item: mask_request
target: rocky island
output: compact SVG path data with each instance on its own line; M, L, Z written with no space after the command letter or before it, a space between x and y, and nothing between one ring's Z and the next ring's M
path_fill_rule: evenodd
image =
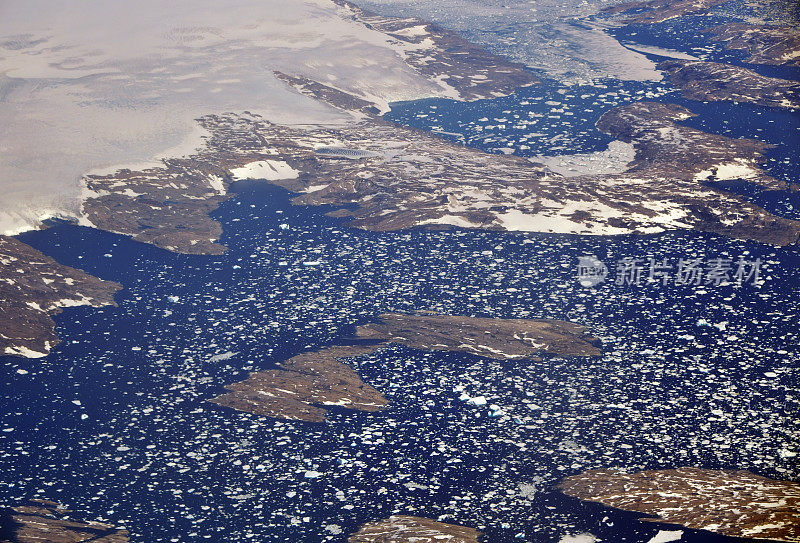
M738 101L771 107L800 108L800 83L776 78L762 76L751 70L742 67L712 62L673 60L658 63L657 68L665 72L673 85L679 88L684 96L688 99L710 101Z
M566 321L543 319L508 319L476 318L431 314L392 314L378 315L379 322L357 327L357 337L362 340L376 340L385 344L394 343L422 350L439 350L469 353L502 360L513 359L540 360L540 355L547 354L566 356L600 356L599 340L589 335L585 327Z
M748 55L746 62L756 64L800 66L800 29L794 25L768 25L750 24L739 22L731 22L707 28L704 32L715 37L718 41L722 42L727 49L741 51Z
M348 543L477 543L480 534L477 530L462 526L443 523L420 517L397 515L384 520L366 524L357 532L348 538Z
M681 525L689 528L706 530L727 536L793 542L800 542L800 484L770 479L745 471L716 470L695 468L681 468L627 473L611 470L592 470L563 479L557 487L569 496L625 510L643 513L653 517L642 520Z
M603 9L602 13L609 15L621 15L625 23L654 24L689 15L706 13L711 8L723 4L729 0L646 0L644 1L637 1L623 2Z
M243 381L227 385L228 392L210 400L219 405L259 415L288 420L302 420L312 422L324 422L326 413L325 406L335 406L364 411L378 411L389 403L374 387L364 383L355 371L340 360L370 353L374 349L359 347L330 347L319 351L297 355L281 363L279 369L256 372Z
M336 346L295 356L280 364L280 368L252 373L248 379L225 386L230 391L208 401L230 408L272 418L321 422L325 420L326 406L336 406L363 411L378 411L389 403L374 387L363 382L358 375L344 360L369 354L389 344L398 344L421 350L428 350L464 352L500 360L515 359L539 360L542 353L568 356L596 356L601 354L598 340L589 335L585 327L559 320L488 319L429 314L381 314L376 322L357 327L356 337L357 345Z
M33 500L29 505L7 508L0 514L0 532L4 538L0 543L80 543L84 542L103 543L127 543L130 539L127 531L104 523L78 520L71 515L71 511L61 508L57 503L45 500Z

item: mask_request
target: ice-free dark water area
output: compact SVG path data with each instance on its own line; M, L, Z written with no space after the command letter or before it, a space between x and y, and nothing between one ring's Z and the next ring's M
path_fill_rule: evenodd
M386 117L401 124L436 132L449 139L490 152L511 152L523 156L568 154L604 150L613 138L599 132L595 127L597 120L612 107L644 99L650 94L651 98L668 91L666 87L658 84L606 81L600 86L576 86L564 87L553 81L544 80L541 84L520 89L513 95L497 99L472 102L458 102L446 99L429 99L395 104Z
M486 542L556 542L568 534L591 533L605 541L645 542L663 528L625 513L564 497L552 488L560 478L594 468L654 469L687 466L741 469L780 479L798 479L798 467L785 452L797 445L800 258L796 250L696 233L611 237L451 231L363 232L324 215L328 209L291 206L289 194L260 181L234 183L234 195L217 210L228 252L220 256L177 255L113 234L62 223L19 237L63 263L124 284L115 308L70 308L56 318L63 343L44 359L3 358L0 368L0 501L10 504L40 496L129 529L133 541L342 541L362 523L397 514L412 514L476 527L486 533ZM383 312L417 310L506 318L560 318L586 324L603 342L603 356L592 359L550 357L540 362L504 362L455 353L433 353L393 347L352 362L361 375L392 401L387 411L369 414L333 409L326 425L273 421L205 402L251 371L270 367L296 353L346 340L355 326ZM612 106L646 98L681 103L699 115L685 122L709 132L773 142L767 167L777 179L797 181L797 117L785 112L748 106L684 101L664 83L618 83L566 88L547 82L510 97L464 104L437 99L397 105L388 117L495 153L503 149L527 156L603 150L610 140L593 127L600 115ZM581 287L575 279L578 257L592 254L612 268L625 257L676 265L681 258L762 260L759 284L619 285L612 278L594 288ZM753 193L742 183L730 187L780 214L792 217L799 207L794 195ZM733 540L687 529L681 540L692 543ZM462 394L487 397L487 407L460 400Z

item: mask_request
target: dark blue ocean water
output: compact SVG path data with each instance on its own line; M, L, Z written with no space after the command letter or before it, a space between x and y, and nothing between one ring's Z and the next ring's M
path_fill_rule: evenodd
M509 541L522 532L529 541L555 541L565 533L586 531L618 541L644 541L657 530L626 515L560 497L550 489L560 476L609 465L640 468L692 465L746 468L771 476L793 475L795 467L779 456L796 427L798 258L794 252L701 235L604 238L462 232L379 234L350 230L312 210L289 206L286 193L259 183L237 183L237 196L218 211L230 252L220 258L173 255L114 235L64 224L21 238L67 264L125 284L116 308L70 309L57 318L64 343L44 360L5 359L0 440L3 502L41 495L129 527L136 541L246 540L299 541L339 540L362 522L404 512L485 527L490 541ZM390 397L393 407L380 415L337 411L326 426L276 422L226 410L204 402L251 369L266 368L288 355L348 336L354 325L382 312L412 309L503 317L552 317L586 323L604 342L605 357L596 360L560 359L518 365L453 354L434 354L395 348L355 362L363 376ZM574 263L582 254L594 254L610 264L621 257L760 256L768 261L765 284L706 288L605 285L593 290L576 285ZM487 410L458 400L457 386L500 405L509 416L489 418ZM519 498L520 483L535 488L531 500ZM307 468L324 472L322 479L304 480ZM238 353L225 361L211 362L213 354ZM708 534L686 535L686 541L709 541Z
M352 229L318 209L290 206L288 193L259 182L240 182L215 215L222 223L228 253L219 257L176 255L112 234L62 223L19 237L63 263L124 284L115 308L70 308L56 318L63 343L44 359L3 358L0 367L0 501L7 504L37 496L57 500L77 511L129 528L133 541L342 541L362 523L397 514L413 514L478 527L490 542L555 542L569 534L591 533L605 541L647 542L660 528L633 515L563 497L552 488L561 477L594 468L654 469L687 466L746 469L766 476L798 480L798 466L785 452L797 451L800 324L800 257L796 251L690 232L610 238L464 231L372 233ZM342 341L360 324L383 312L417 310L506 318L561 318L585 324L603 341L603 356L595 359L553 357L540 362L503 362L455 353L432 353L394 347L352 362L366 381L380 389L393 403L385 412L367 414L334 409L327 424L277 422L206 403L226 385L302 351ZM796 182L797 117L766 108L686 102L659 84L620 84L566 89L548 81L507 98L464 104L440 100L398 104L390 117L492 151L505 147L525 156L602 150L609 140L594 129L594 122L608 107L645 98L680 102L699 114L686 122L715 133L774 142L768 166L775 177ZM762 283L738 285L617 285L612 280L590 289L575 282L577 258L594 254L611 268L623 257L676 261L681 258L763 260ZM753 193L751 197L787 217L798 210L793 195ZM685 530L683 542L730 541L708 533ZM462 393L486 397L495 410L459 400ZM324 473L319 479L305 479L308 469Z

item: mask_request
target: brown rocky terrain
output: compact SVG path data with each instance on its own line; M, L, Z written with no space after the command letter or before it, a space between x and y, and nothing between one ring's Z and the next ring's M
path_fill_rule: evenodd
M228 392L210 400L218 405L273 418L321 422L325 420L326 406L335 406L364 411L378 411L389 403L377 390L362 381L358 375L344 360L369 354L390 343L405 345L416 349L466 352L496 359L523 359L538 360L543 353L576 356L599 356L598 340L590 336L584 327L573 323L555 320L537 320L472 318L430 314L382 314L378 322L357 327L356 339L362 344L331 347L295 356L280 364L280 368L252 373L246 380L227 385Z
M1 543L79 543L83 542L104 543L127 543L129 539L128 532L104 523L73 519L70 511L59 507L57 503L44 500L35 500L28 505L5 509L0 517L2 533L12 535Z
M276 71L273 72L276 77L302 94L309 96L338 108L350 111L363 113L372 116L380 114L380 110L374 103L352 95L348 93L303 77L295 76Z
M252 115L207 116L200 121L210 132L206 148L193 157L169 162L164 168L91 180L92 189L104 195L85 203L87 215L101 214L103 227L182 252L221 251L206 235L220 228L205 211L219 197L209 196L215 183L226 186L225 171L270 166L269 175L253 175L298 194L293 203L307 205L332 205L342 208L331 215L347 218L350 226L381 231L423 227L461 227L482 229L608 235L694 229L781 245L796 243L800 230L799 222L777 217L731 193L706 184L710 181L742 178L770 189L786 188L759 168L765 143L710 134L679 124L693 114L681 106L643 101L609 110L598 122L598 129L634 146L636 158L619 173L589 174L566 178L522 157L486 153L373 118L338 126L289 127L274 124ZM149 202L141 206L148 218L145 226L137 218L138 205L117 204L131 212L108 215L104 201L140 200ZM184 211L161 215L152 202L166 199ZM194 222L201 226L198 232L190 225ZM293 173L272 175L273 170Z
M430 314L382 314L377 318L381 321L357 327L357 338L362 339L401 344L417 349L465 352L496 359L517 359L540 360L539 355L546 353L567 356L597 356L602 354L597 339L589 335L585 327L570 322L545 319L505 319L477 318Z
M51 258L12 237L0 236L0 335L0 354L37 357L46 355L59 341L55 333L55 324L51 316L58 313L65 307L83 305L114 305L113 294L122 287L117 283L101 280L80 270L59 264Z
M344 14L390 37L400 49L405 62L423 76L451 90L450 97L468 101L511 94L519 87L538 83L538 79L522 65L491 53L484 48L466 40L454 32L422 19L381 16L361 8L347 0L333 0L344 9Z
M800 28L795 24L763 24L737 21L711 27L703 31L724 44L727 49L744 51L748 56L746 62L757 64L800 66ZM656 24L672 19L685 16L707 14L710 9L724 4L729 0L646 0L619 3L604 9L600 12L610 16L619 16L624 23ZM763 14L776 6L768 6L760 0L753 9ZM779 10L785 11L786 3L780 4Z
M209 213L216 209L226 197L226 186L222 178L228 174L224 167L229 163L231 168L237 164L236 159L226 160L224 153L216 153L213 161L204 160L200 155L187 159L166 159L163 166L140 171L124 169L108 175L88 175L83 179L90 195L83 205L82 211L90 223L97 228L130 236L139 241L151 244L171 251L194 254L219 254L225 251L224 247L216 243L222 232L221 225L209 217Z
M667 74L672 84L679 88L684 96L690 99L708 101L722 101L726 100L750 103L772 107L800 108L800 83L787 80L761 76L755 72L742 67L719 63L698 61L670 60L658 63L657 68Z
M727 49L744 51L748 56L747 62L757 64L800 66L800 29L795 25L757 25L738 22L732 22L706 29L705 32L713 36L724 44Z
M259 415L282 419L321 422L325 420L325 407L334 405L362 411L377 411L389 403L377 390L362 381L356 372L339 360L368 354L375 349L368 347L330 347L319 351L297 355L280 364L281 369L270 370L252 373L248 379L225 386L230 391L209 401L219 405Z
M437 522L427 518L397 515L387 519L366 524L357 532L349 537L348 543L477 543L480 534L477 530L462 526Z
M729 536L795 542L800 541L800 483L773 480L745 471L716 470L693 468L680 468L629 473L610 470L593 470L563 479L557 487L569 496L625 510L643 513L656 518L645 520L679 525L695 529L702 529Z
M743 178L769 188L784 188L759 168L765 144L713 135L678 124L693 114L680 106L643 102L612 109L599 120L598 129L635 146L636 157L622 173L565 178L515 156L490 155L403 128L367 122L340 130L310 131L295 135L275 125L282 141L299 140L304 145L279 147L280 156L303 174L294 179L279 180L274 183L301 194L294 202L309 205L329 204L350 206L336 215L350 218L350 225L373 230L394 230L420 226L457 226L483 229L597 234L648 233L692 228L783 245L797 242L800 223L778 218L728 192L709 187L704 181ZM311 146L323 146L332 140L347 148L372 152L377 155L359 160L345 160L320 157Z
M727 2L729 0L648 0L644 1L637 1L625 2L605 8L602 12L609 15L622 14L625 23L636 23L653 24L688 15L701 14L706 13L709 9Z
M729 138L711 134L681 125L679 121L694 116L689 110L677 105L639 102L611 110L598 121L598 129L634 145L637 154L625 173L593 178L601 184L621 185L615 199L627 194L627 203L652 208L659 201L671 208L681 217L678 221L695 230L717 233L737 238L751 239L777 245L797 244L800 234L800 222L778 217L725 191L708 187L705 182L733 179L743 179L768 189L785 190L786 186L768 175L758 166L768 145L755 140ZM602 190L594 189L602 201ZM616 205L623 209L624 204L618 199Z

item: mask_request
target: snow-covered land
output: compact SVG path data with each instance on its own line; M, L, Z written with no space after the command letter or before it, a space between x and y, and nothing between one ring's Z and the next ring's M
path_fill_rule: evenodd
M409 69L388 37L344 16L342 9L330 1L238 0L226 3L223 10L212 0L163 2L148 0L134 4L85 0L68 4L51 0L3 4L0 34L0 116L4 125L0 135L0 234L13 234L37 226L43 218L56 215L77 216L81 198L80 178L85 174L127 165L135 169L159 164L157 158L187 155L203 144L203 134L194 120L204 114L247 110L282 123L334 122L344 120L343 114L287 88L271 74L275 69L330 83L355 94L387 101L441 94L441 88Z

